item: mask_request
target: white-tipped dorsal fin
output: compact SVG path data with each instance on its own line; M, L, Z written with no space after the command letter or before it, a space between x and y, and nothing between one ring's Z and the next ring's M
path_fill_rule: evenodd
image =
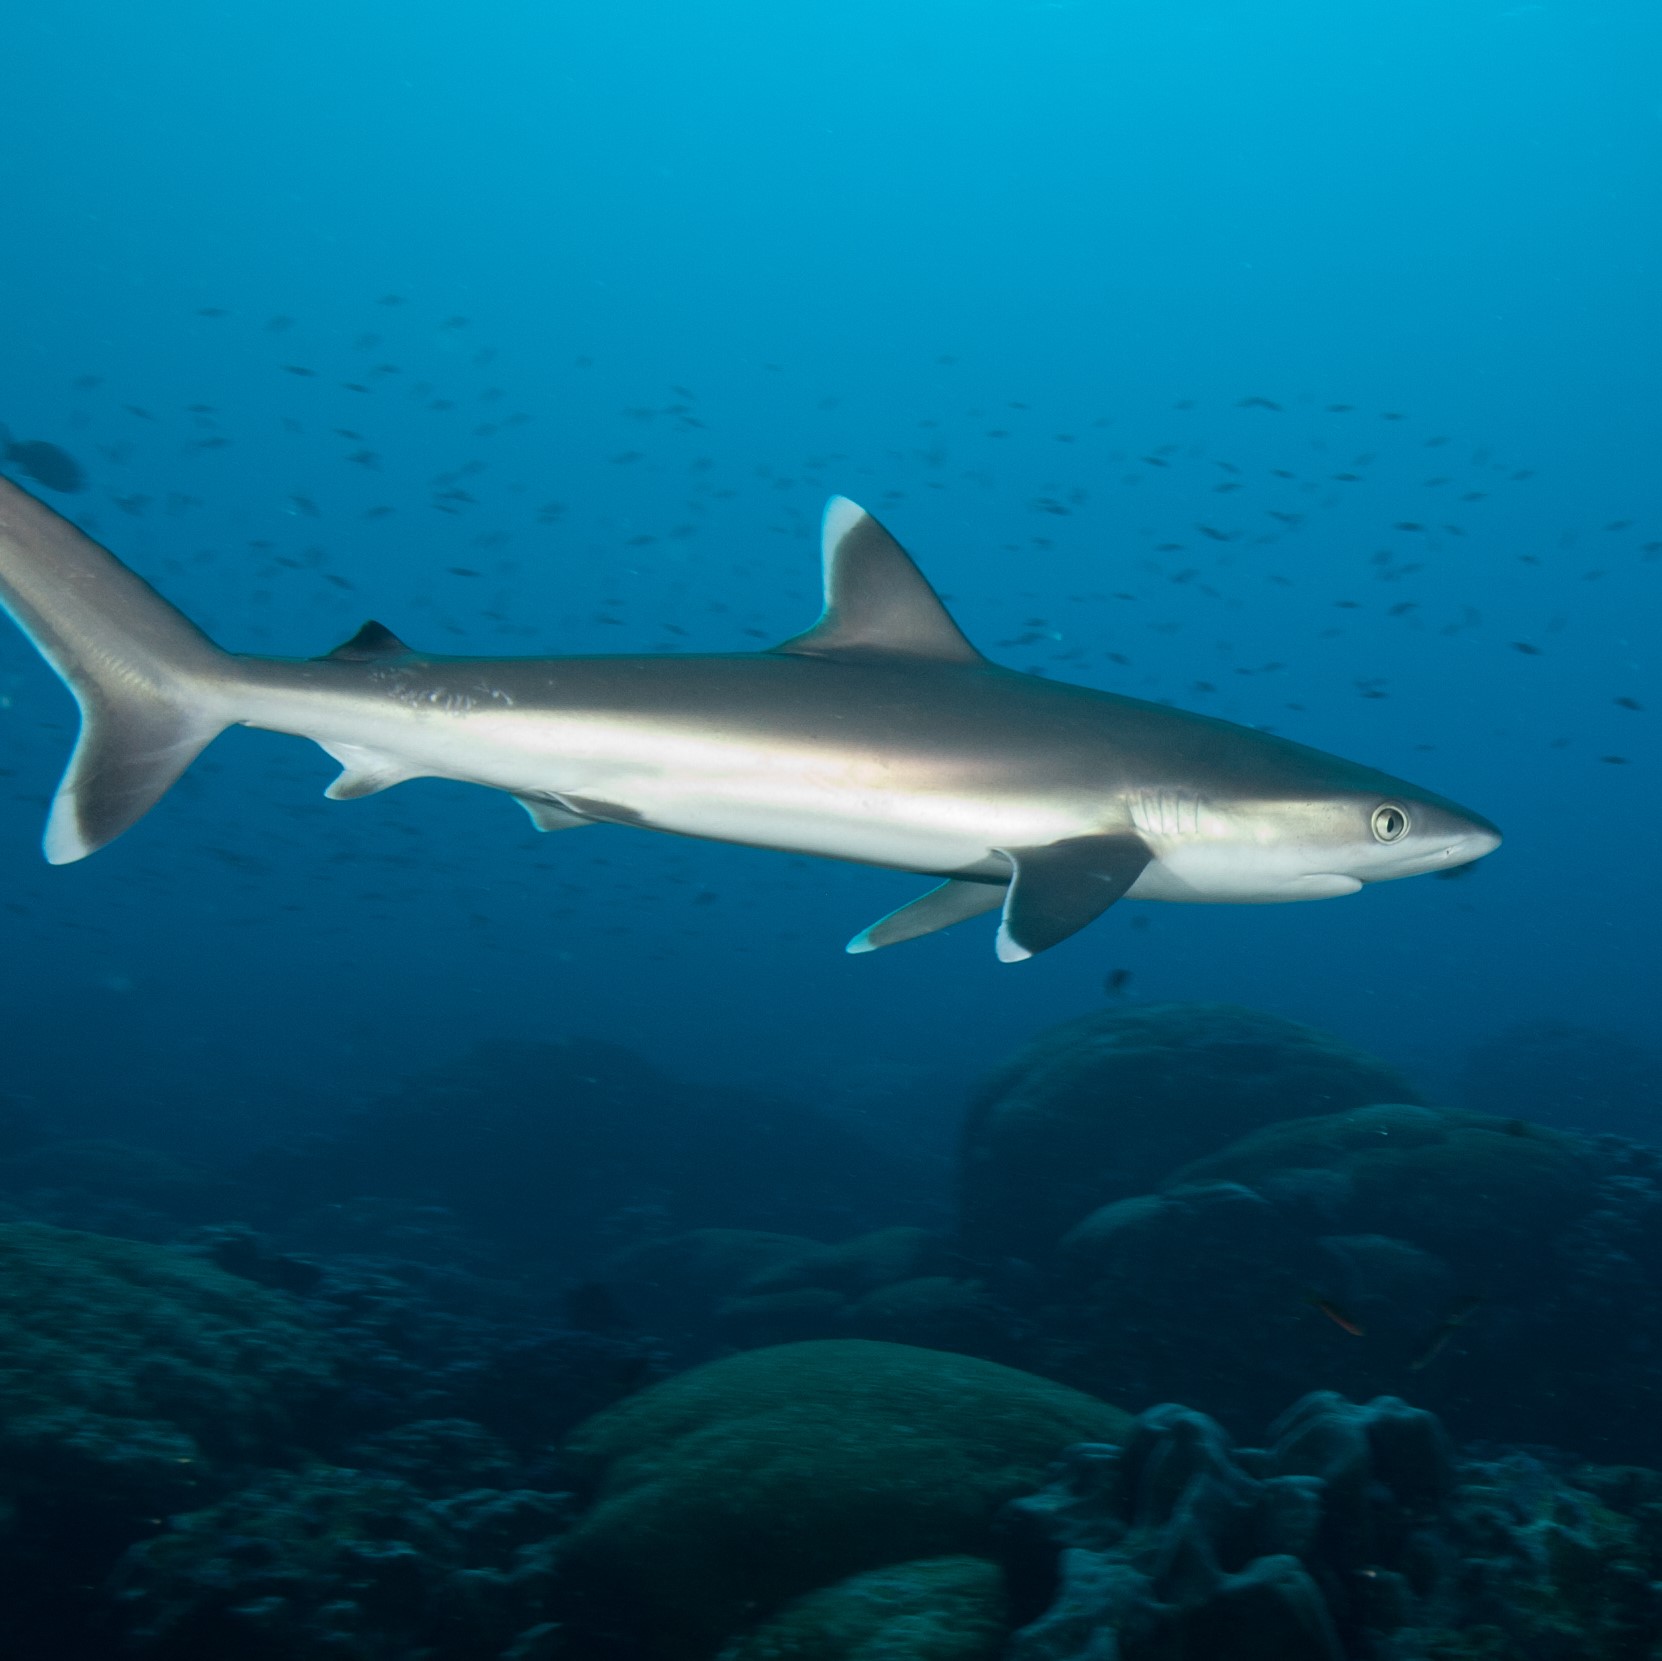
M824 515L822 540L824 611L812 628L773 649L782 653L831 657L903 657L969 664L985 661L962 633L908 554L877 520L850 500L833 496Z

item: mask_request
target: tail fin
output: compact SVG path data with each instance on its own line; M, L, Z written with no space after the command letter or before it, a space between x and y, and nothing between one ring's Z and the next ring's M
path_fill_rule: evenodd
M236 718L226 711L223 691L232 657L215 646L176 609L81 531L22 490L0 479L0 601L72 692L81 708L82 724L78 741L51 808L44 839L45 857L55 865L77 860L112 841L152 807L210 741Z

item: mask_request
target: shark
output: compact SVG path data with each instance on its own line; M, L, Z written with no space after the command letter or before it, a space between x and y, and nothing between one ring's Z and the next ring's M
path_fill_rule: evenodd
M81 730L47 817L43 852L54 865L78 860L111 842L146 813L217 734L238 725L308 738L341 766L325 795L348 801L424 776L463 781L511 795L545 833L612 824L907 871L933 879L925 893L857 933L846 950L866 954L997 910L997 958L1021 962L1060 944L1121 900L1258 904L1336 898L1391 879L1450 871L1496 849L1501 833L1478 813L1387 774L1253 727L996 665L970 643L910 556L878 520L845 497L829 501L822 529L823 611L811 627L767 650L741 653L504 658L443 655L417 650L374 621L322 657L294 659L227 652L93 538L19 487L0 479L0 601L79 703Z

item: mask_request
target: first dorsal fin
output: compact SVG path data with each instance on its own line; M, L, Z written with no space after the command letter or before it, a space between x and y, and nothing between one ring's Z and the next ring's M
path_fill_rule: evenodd
M986 661L966 639L912 559L877 520L847 498L833 496L825 512L822 541L825 610L812 628L773 649L781 653L839 658L902 657L977 665Z
M383 624L373 620L365 622L356 634L317 661L371 662L391 658L411 655L412 649Z

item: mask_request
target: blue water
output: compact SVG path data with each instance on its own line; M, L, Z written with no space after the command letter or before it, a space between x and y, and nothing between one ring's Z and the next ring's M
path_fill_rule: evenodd
M1444 791L1495 817L1509 840L1466 884L1397 884L1339 903L1279 909L1127 908L1039 962L1004 969L975 925L873 959L845 960L841 941L916 888L908 878L620 832L541 846L511 803L429 782L349 806L322 802L329 762L299 741L236 732L121 844L78 868L45 869L34 841L72 727L73 706L15 633L0 639L7 793L0 819L12 1077L31 1094L144 1086L224 1120L342 1093L493 1035L597 1034L639 1045L692 1074L818 1093L979 1066L1047 1020L1094 1006L1112 966L1145 998L1238 998L1326 1026L1437 1078L1493 1028L1542 1013L1641 1030L1655 1002L1657 492L1658 16L1636 4L742 5L235 7L139 9L74 0L8 22L0 421L71 449L93 476L76 514L229 647L304 655L326 650L371 615L433 650L524 653L763 646L813 614L817 512L834 489L877 510L917 555L974 638L1005 662L1273 727Z
M1436 1101L1662 1143L1656 1085L1659 769L1662 13L1639 0L1144 0L684 0L486 4L63 0L10 11L0 52L0 424L76 457L88 489L41 493L232 650L321 655L373 618L430 652L524 654L758 650L807 626L818 610L818 517L832 492L863 502L909 547L975 643L1008 665L1272 729L1462 801L1502 826L1505 846L1454 882L1419 878L1308 906L1122 906L1033 962L998 964L989 918L877 955L846 957L843 942L924 886L904 875L609 828L541 838L505 797L429 780L345 804L322 798L336 766L306 741L234 729L130 833L81 864L47 867L38 838L76 727L74 703L17 630L0 626L0 1221L49 1220L184 1244L313 1303L373 1377L307 1448L352 1465L358 1435L433 1414L479 1419L549 1488L541 1444L646 1375L631 1369L717 1354L707 1309L618 1335L604 1288L550 1293L618 1247L709 1222L835 1238L899 1220L950 1228L951 1151L972 1081L1058 1021L1153 1003L1232 1002L1313 1025L1387 1060ZM1544 1305L1523 1231L1390 1304L1366 1351L1332 1284L1241 1280L1242 1353L1333 1341L1334 1367L1398 1344L1435 1358L1292 1381L1403 1393L1484 1432L1534 1343L1548 1401L1586 1347L1656 1388L1643 1334L1662 1246L1632 1269L1656 1159L1605 1148L1596 1226L1570 1228ZM41 1653L105 1654L79 1600L128 1546L201 1501L158 1483L106 1537L101 1465L93 1469L91 1569L49 1532L0 1565L0 1606L50 1561ZM1494 1433L1654 1460L1646 1408L1601 1408L1588 1372L1588 1432L1527 1402ZM1235 1289L1184 1261L1160 1265L1194 1302L1196 1354L1230 1349ZM1417 1240L1509 1207L1505 1161L1494 1186L1402 1225ZM446 1266L406 1312L356 1254ZM1025 1322L1044 1297L992 1253L974 1271ZM1231 1367L1193 1367L1185 1405L1228 1415ZM1016 1365L1068 1372L1015 1324L984 1347ZM228 1222L270 1229L281 1263L191 1231ZM608 1102L591 1184L581 1158L590 1085ZM544 1217L534 1156L543 1136L561 1160ZM10 1167L12 1113L46 1154ZM262 1150L330 1136L289 1165ZM522 1268L531 1316L501 1290Z

